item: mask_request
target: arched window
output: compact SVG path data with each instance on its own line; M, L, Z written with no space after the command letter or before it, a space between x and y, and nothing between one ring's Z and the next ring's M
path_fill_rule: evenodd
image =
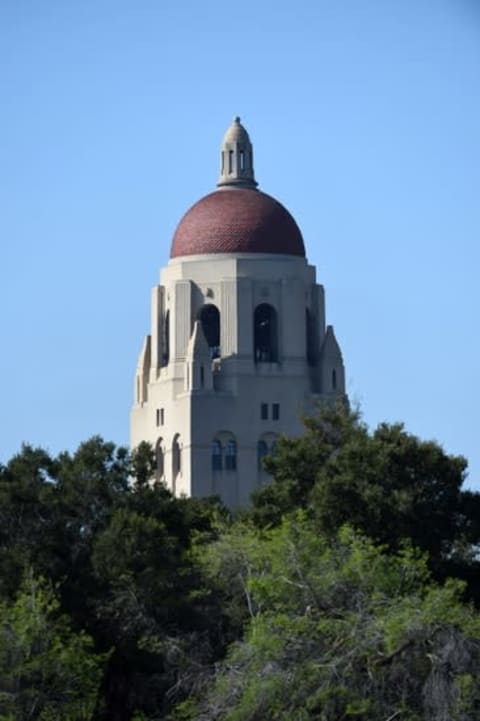
M214 439L212 443L211 450L211 460L212 470L217 471L222 470L222 447L221 443L218 439Z
M306 326L305 330L306 336L306 355L308 364L313 366L316 362L315 343L315 333L314 320L311 312L307 307L306 312Z
M181 471L181 452L180 439L179 434L176 434L173 441L172 446L172 479L175 480L178 475Z
M162 359L161 363L162 367L168 366L169 361L169 355L170 335L169 328L170 324L169 319L169 310L167 310L164 320L163 326L162 341Z
M255 362L277 362L278 358L277 319L277 315L275 309L269 304L263 303L256 307L254 314L254 358Z
M236 470L237 466L237 445L235 439L230 439L227 443L226 449L225 460L225 468L232 471Z
M263 440L259 440L257 444L257 466L259 471L264 471L263 464L263 460L268 454L268 448L267 443Z
M218 308L212 304L206 304L199 310L198 317L201 323L203 332L210 350L211 357L215 358L220 356L220 314Z
M156 479L161 480L164 476L164 451L162 445L164 441L160 438L157 442L155 448L156 472Z

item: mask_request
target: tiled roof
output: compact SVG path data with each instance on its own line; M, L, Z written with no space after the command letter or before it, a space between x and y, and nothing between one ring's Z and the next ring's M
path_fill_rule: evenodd
M266 253L305 256L305 249L301 233L295 221L288 211L275 199L257 190L241 188L229 188L216 191L204 197L189 209L180 222L174 235L171 251L171 258L196 254L227 253Z

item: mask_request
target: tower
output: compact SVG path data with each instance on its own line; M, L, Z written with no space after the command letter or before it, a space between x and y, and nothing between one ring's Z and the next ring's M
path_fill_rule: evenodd
M169 263L161 272L160 283L152 290L150 335L145 338L135 374L134 402L131 417L131 443L134 448L143 440L151 442L156 452L157 476L176 494L199 496L219 494L229 507L245 506L253 489L269 481L261 460L273 450L280 434L298 435L302 432L301 415L313 409L316 401L345 395L345 377L342 356L331 325L326 326L324 288L316 282L315 268L307 263L302 235L293 217L278 201L257 189L253 163L253 147L245 129L237 116L225 134L221 149L221 169L217 189L197 202L182 218L174 234Z

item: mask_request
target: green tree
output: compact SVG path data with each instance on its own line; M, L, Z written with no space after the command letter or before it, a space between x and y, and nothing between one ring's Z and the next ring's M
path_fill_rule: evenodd
M199 668L210 663L214 647L219 643L217 629L218 609L209 614L212 602L199 587L199 575L190 548L193 536L210 536L214 517L219 511L218 503L189 499L175 499L163 485L146 483L151 470L152 449L145 444L141 455L132 456L125 450L96 437L81 444L75 454L63 453L54 459L43 451L26 446L0 472L0 598L10 602L19 591L22 576L30 566L57 587L62 612L70 618L76 633L86 632L94 640L94 653L109 653L93 718L111 721L129 721L135 709L154 716L170 706L176 698L189 693Z
M454 572L473 579L478 577L475 549L480 541L480 495L463 489L467 464L464 458L446 454L438 443L431 441L423 441L408 433L401 424L381 424L371 433L358 415L343 408L326 407L313 418L306 418L306 435L297 439L280 439L275 456L266 460L266 466L273 476L273 483L254 494L252 517L259 526L278 525L283 515L301 507L315 518L320 531L331 536L345 523L349 523L377 541L395 550L406 539L429 554L430 567L440 579ZM476 593L473 582L469 591Z
M14 456L4 467L0 467L0 598L12 598L18 589L26 567L32 565L36 567L43 564L44 550L49 547L49 531L52 521L52 485L51 480L55 472L55 461L42 449L24 445L19 453Z
M375 721L398 718L414 721L476 721L480 712L480 681L477 670L480 659L480 620L477 613L461 602L462 582L449 582L442 586L431 581L425 559L409 547L390 555L366 538L345 527L330 541L319 535L313 522L300 514L271 530L262 532L244 525L212 545L204 558L206 573L212 572L218 584L218 570L228 569L228 582L237 575L237 593L245 605L245 636L232 645L208 692L204 693L196 709L181 706L178 711L197 721L334 721L353 719Z
M74 633L71 629L69 619L60 612L60 604L48 583L31 575L26 578L13 603L0 603L0 720L5 721L89 721L96 703L105 657L94 652L92 639L82 632Z
M175 700L190 693L214 658L215 647L220 643L217 629L219 609L202 587L200 574L191 547L193 537L209 535L217 505L196 500L176 499L161 485L147 486L138 483L129 496L128 504L116 510L109 524L96 539L92 559L96 583L95 610L104 642L114 647L104 684L106 707L102 717L111 721L130 719L136 709L151 717L164 715Z

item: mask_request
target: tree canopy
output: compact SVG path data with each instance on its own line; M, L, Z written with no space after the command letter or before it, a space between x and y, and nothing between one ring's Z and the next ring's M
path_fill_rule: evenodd
M251 506L234 516L216 499L174 498L164 486L153 481L155 462L152 448L143 443L133 454L96 436L80 445L75 453L48 454L45 450L26 446L0 469L0 721L84 721L289 721L394 720L476 721L480 715L480 691L477 670L480 659L479 582L480 494L465 489L466 461L446 453L437 442L419 440L399 424L382 424L370 431L355 412L329 406L306 420L303 437L279 440L275 455L264 462L273 482L255 492Z
M273 477L273 483L254 493L252 517L259 526L275 525L293 508L304 508L315 519L319 532L332 536L343 524L348 523L376 541L395 551L407 539L428 554L430 568L438 578L444 578L452 573L466 577L477 573L476 550L480 541L480 495L463 488L468 464L463 457L448 455L437 442L422 440L406 431L403 425L382 423L372 433L356 414L343 408L325 407L316 416L305 419L306 433L299 439L281 438L275 456L266 460L265 465ZM469 589L472 594L477 594L476 581Z

